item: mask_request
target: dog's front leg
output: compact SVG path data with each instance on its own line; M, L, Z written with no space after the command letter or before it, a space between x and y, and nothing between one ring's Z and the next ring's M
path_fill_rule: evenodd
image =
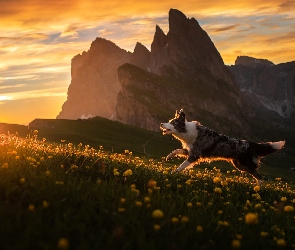
M193 163L188 161L189 160L186 160L173 172L180 172L191 165Z
M175 171L175 172L179 172L183 170L191 165L196 163L197 162L199 158L199 153L198 155L196 151L195 154L190 154L187 160L184 161Z
M167 161L173 157L178 156L187 156L188 154L188 150L184 149L177 149L173 151L166 157L166 161Z

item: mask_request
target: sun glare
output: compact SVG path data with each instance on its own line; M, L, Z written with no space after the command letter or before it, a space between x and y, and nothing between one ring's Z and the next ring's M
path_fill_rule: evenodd
M12 100L13 98L9 96L0 96L0 101Z

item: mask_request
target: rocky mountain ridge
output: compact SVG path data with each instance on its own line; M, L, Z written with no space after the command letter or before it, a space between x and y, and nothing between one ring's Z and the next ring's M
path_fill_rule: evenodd
M260 59L244 56L239 56L235 62L236 64L228 67L234 76L237 84L239 87L241 92L248 102L251 107L256 111L257 115L261 115L265 117L295 118L295 61L291 62L283 63L277 65L265 59Z
M180 11L171 8L169 12L169 30L166 35L157 24L150 52L145 46L138 42L133 53L125 51L110 41L100 38L95 39L88 51L76 56L72 60L72 78L68 93L68 98L57 118L72 119L87 117L99 116L155 131L159 130L159 123L171 119L176 109L184 108L189 120L198 120L204 124L225 133L231 132L247 134L249 130L249 117L259 116L260 108L266 107L261 98L257 98L257 94L261 92L253 92L254 86L250 79L246 80L246 73L253 69L257 71L267 68L277 67L266 59L257 59L243 56L237 58L236 65L230 67L225 65L219 53L208 35L194 18L188 18ZM259 76L255 81L256 86L259 81ZM267 94L262 97L270 98ZM259 99L261 104L257 105Z

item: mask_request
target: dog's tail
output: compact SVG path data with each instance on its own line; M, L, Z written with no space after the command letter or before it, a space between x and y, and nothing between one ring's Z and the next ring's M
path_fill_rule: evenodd
M254 153L258 156L262 157L277 151L283 148L285 144L285 141L279 141L277 142L270 142L256 143L250 142L249 148L254 151Z

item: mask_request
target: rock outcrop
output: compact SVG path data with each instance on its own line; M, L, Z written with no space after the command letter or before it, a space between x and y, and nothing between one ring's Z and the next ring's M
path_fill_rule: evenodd
M271 117L291 118L295 117L295 62L282 63L277 65L265 59L259 59L243 56L239 56L236 61L234 66L228 66L235 78L240 90L252 108L256 111L256 115L262 116L266 118Z
M90 50L76 56L72 59L71 72L72 79L68 91L68 97L66 101L62 106L62 110L57 117L59 119L75 119L87 117L99 116L110 119L116 119L115 107L117 102L117 96L121 88L120 84L117 77L117 70L120 65L130 61L132 54L120 48L110 41L98 37L91 45Z

